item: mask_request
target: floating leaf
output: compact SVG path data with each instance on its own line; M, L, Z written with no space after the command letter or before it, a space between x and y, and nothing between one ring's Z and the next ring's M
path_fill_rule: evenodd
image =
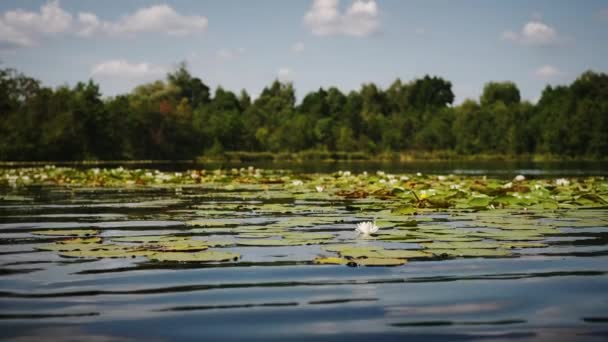
M61 229L57 230L42 230L30 232L35 235L54 236L80 236L82 237L98 235L100 230L90 229L79 229L75 230L65 229Z
M113 245L103 245L96 248L84 249L67 251L58 253L61 256L67 257L82 258L132 258L142 256L147 256L156 252L148 250L143 250L132 248L125 248L121 246Z
M500 246L503 248L509 249L526 248L544 248L549 246L547 244L539 243L519 242L511 242L509 243L505 243Z
M155 236L134 236L118 237L114 237L110 238L111 241L118 242L146 243L162 242L179 241L183 241L190 240L190 237L173 236L167 235Z
M350 260L338 257L316 257L313 262L316 264L325 264L340 265L344 265L349 264Z
M437 256L447 256L470 257L495 257L508 256L511 254L507 251L502 249L493 250L495 249L430 249L426 251L430 253Z
M177 252L155 253L148 256L151 260L162 262L214 262L237 261L240 259L240 254L236 253L219 251L204 251L200 252L192 253L181 252Z
M417 209L415 207L411 206L401 206L396 208L391 211L393 214L400 215L412 215L416 214Z
M420 244L425 248L434 250L439 249L496 249L501 247L501 244L488 242L448 242L450 243L444 242L434 242L432 243L426 243Z
M299 240L279 239L253 239L249 240L238 240L236 245L245 246L257 246L261 247L272 246L296 246L312 244L316 244L320 242L319 240L315 240L303 241Z
M367 258L365 259L361 259L351 260L354 262L358 265L361 266L397 266L404 265L408 261L404 259L377 258Z
M235 226L240 224L241 222L239 220L233 219L214 219L202 220L198 220L186 221L185 224L189 226L202 227L207 227L209 228L218 227Z

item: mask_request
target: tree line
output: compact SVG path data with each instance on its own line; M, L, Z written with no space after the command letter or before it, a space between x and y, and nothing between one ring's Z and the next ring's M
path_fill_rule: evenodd
M584 72L571 85L547 86L536 104L521 100L519 88L513 82L488 82L478 100L469 99L455 106L451 82L440 77L426 76L405 83L398 79L385 90L372 83L363 84L359 90L346 93L334 87L309 92L298 104L293 85L275 80L254 101L245 90L237 94L219 86L214 92L199 78L192 75L182 63L163 80L141 85L126 94L104 99L97 84L90 80L73 86L45 87L37 80L9 68L0 69L0 160L68 160L187 159L230 151L294 152L299 151L360 151L370 153L393 151L450 151L461 155L486 154L517 155L539 153L573 157L608 157L608 75L591 71Z

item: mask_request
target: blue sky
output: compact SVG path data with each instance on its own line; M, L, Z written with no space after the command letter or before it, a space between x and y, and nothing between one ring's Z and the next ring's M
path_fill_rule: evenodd
M568 84L586 69L608 72L608 1L440 0L411 1L399 0L273 0L159 1L33 0L0 2L0 60L5 67L13 67L50 85L74 84L78 81L93 78L108 96L131 90L135 85L161 78L180 61L186 61L192 73L214 88L219 85L237 92L244 87L254 96L276 78L294 83L300 99L307 92L321 87L336 86L345 91L358 89L362 83L371 81L385 88L397 78L408 80L428 74L438 75L452 81L457 102L478 96L487 81L511 80L517 83L525 99L535 101L546 84Z

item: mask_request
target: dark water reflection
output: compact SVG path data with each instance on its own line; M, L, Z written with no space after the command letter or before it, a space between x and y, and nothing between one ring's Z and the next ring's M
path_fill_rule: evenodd
M22 194L36 198L33 202L3 204L0 208L0 339L19 341L196 341L204 340L265 341L303 340L352 341L473 341L484 340L608 341L608 227L564 229L570 239L556 240L547 249L528 249L515 257L494 259L475 258L410 262L403 267L358 267L310 265L308 247L286 248L270 252L262 248L250 248L251 257L236 263L218 264L160 264L138 259L102 259L93 261L63 258L51 252L39 252L33 248L54 238L32 238L28 233L35 229L55 227L99 227L105 234L130 233L180 233L185 229L179 209L191 209L194 199L170 202L176 195L167 190L131 191L116 189L58 195L58 189L34 188L22 190ZM520 173L520 167L495 169L500 174ZM455 164L446 165L444 169L433 168L438 173L461 168ZM604 169L591 168L580 171L604 175ZM269 254L286 256L280 261L268 261ZM561 169L554 174L572 174L575 169ZM549 169L532 174L552 173ZM359 170L351 164L350 170Z

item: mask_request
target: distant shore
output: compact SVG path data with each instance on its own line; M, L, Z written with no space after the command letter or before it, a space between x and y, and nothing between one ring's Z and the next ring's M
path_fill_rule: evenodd
M476 154L468 155L458 154L451 151L440 151L428 152L424 151L392 152L385 152L377 154L372 154L361 152L341 152L319 151L285 152L274 153L270 152L257 152L236 151L210 155L204 155L192 160L92 160L70 161L0 161L0 166L28 166L61 165L69 166L80 165L84 166L109 165L186 164L197 164L223 162L237 163L258 162L272 163L277 162L283 163L320 162L324 163L341 162L386 162L397 163L420 162L482 162L501 162L601 162L608 161L608 157L601 158L584 156L578 157L569 157L550 154L525 154L519 155L497 154Z

